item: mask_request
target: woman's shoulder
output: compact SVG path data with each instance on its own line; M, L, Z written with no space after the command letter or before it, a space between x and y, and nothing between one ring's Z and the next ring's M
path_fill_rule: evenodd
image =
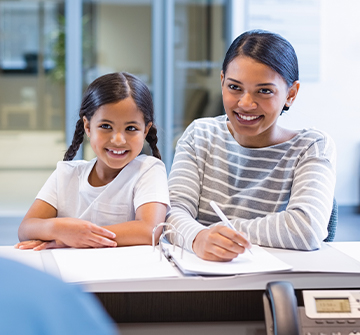
M189 133L202 134L207 137L219 134L222 136L229 133L226 121L228 116L224 115L214 117L206 117L193 120L190 124L185 131L185 133Z
M307 145L318 142L323 142L328 144L329 145L335 145L331 136L324 131L316 129L317 128L305 128L298 133L298 135L294 137L294 142L301 143L305 145Z
M297 151L301 152L306 156L320 156L327 157L331 161L335 161L336 155L336 147L335 143L329 134L323 131L313 128L309 128L301 130L298 134L291 142L290 148Z
M220 116L210 117L205 117L193 120L191 124L193 124L199 126L201 125L211 127L225 127L226 125L227 116L225 115L218 115Z

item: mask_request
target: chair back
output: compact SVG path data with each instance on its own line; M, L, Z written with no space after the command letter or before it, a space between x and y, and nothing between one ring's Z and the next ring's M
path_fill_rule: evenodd
M333 202L333 206L332 211L328 225L327 229L328 231L328 235L324 240L324 242L331 242L333 241L335 237L338 220L338 205L336 200L334 197Z

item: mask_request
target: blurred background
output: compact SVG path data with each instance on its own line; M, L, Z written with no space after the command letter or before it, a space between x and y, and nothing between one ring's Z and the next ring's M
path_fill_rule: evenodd
M316 127L329 133L335 141L338 150L336 198L340 207L340 214L349 219L339 228L339 239L360 239L359 207L360 171L360 108L357 100L357 83L360 72L358 57L360 53L360 1L353 0L202 0L0 0L0 244L15 243L17 227L36 195L63 155L72 138L83 91L97 76L116 71L126 71L137 75L149 86L154 98L157 125L159 130L159 147L168 171L171 166L176 141L190 122L199 117L223 114L220 85L220 71L225 52L233 39L246 30L260 28L279 33L292 43L299 57L301 89L295 104L280 120L281 125L294 129ZM77 158L91 159L94 155L86 141ZM346 222L353 222L351 228L344 226Z

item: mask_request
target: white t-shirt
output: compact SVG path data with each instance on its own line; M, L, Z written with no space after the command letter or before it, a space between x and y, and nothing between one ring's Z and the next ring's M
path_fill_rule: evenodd
M69 217L87 220L100 226L104 226L134 220L136 209L145 203L154 202L165 203L170 209L166 170L163 162L153 156L140 155L123 168L114 180L106 185L99 187L94 187L89 184L88 178L97 158L90 161L79 160L71 161L61 161L57 163L57 167L41 189L36 198L45 201L57 209L57 217Z

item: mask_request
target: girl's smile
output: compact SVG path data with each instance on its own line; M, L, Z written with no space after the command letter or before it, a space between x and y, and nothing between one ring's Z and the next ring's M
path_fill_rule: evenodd
M283 142L291 138L295 133L287 133L276 124L277 120L285 105L290 106L295 99L299 86L297 81L289 88L284 79L275 71L266 65L256 61L249 57L239 56L230 62L226 71L226 76L222 71L221 75L222 91L224 108L229 119L228 126L230 131L238 143L246 147L264 147Z
M138 110L137 106L131 97L125 99L115 103L111 103L103 105L96 111L89 122L84 116L84 125L86 133L90 139L90 144L97 157L97 161L94 168L89 177L89 182L94 186L104 185L115 178L120 171L129 163L140 154L147 134L151 126L151 121L146 127L142 112Z

